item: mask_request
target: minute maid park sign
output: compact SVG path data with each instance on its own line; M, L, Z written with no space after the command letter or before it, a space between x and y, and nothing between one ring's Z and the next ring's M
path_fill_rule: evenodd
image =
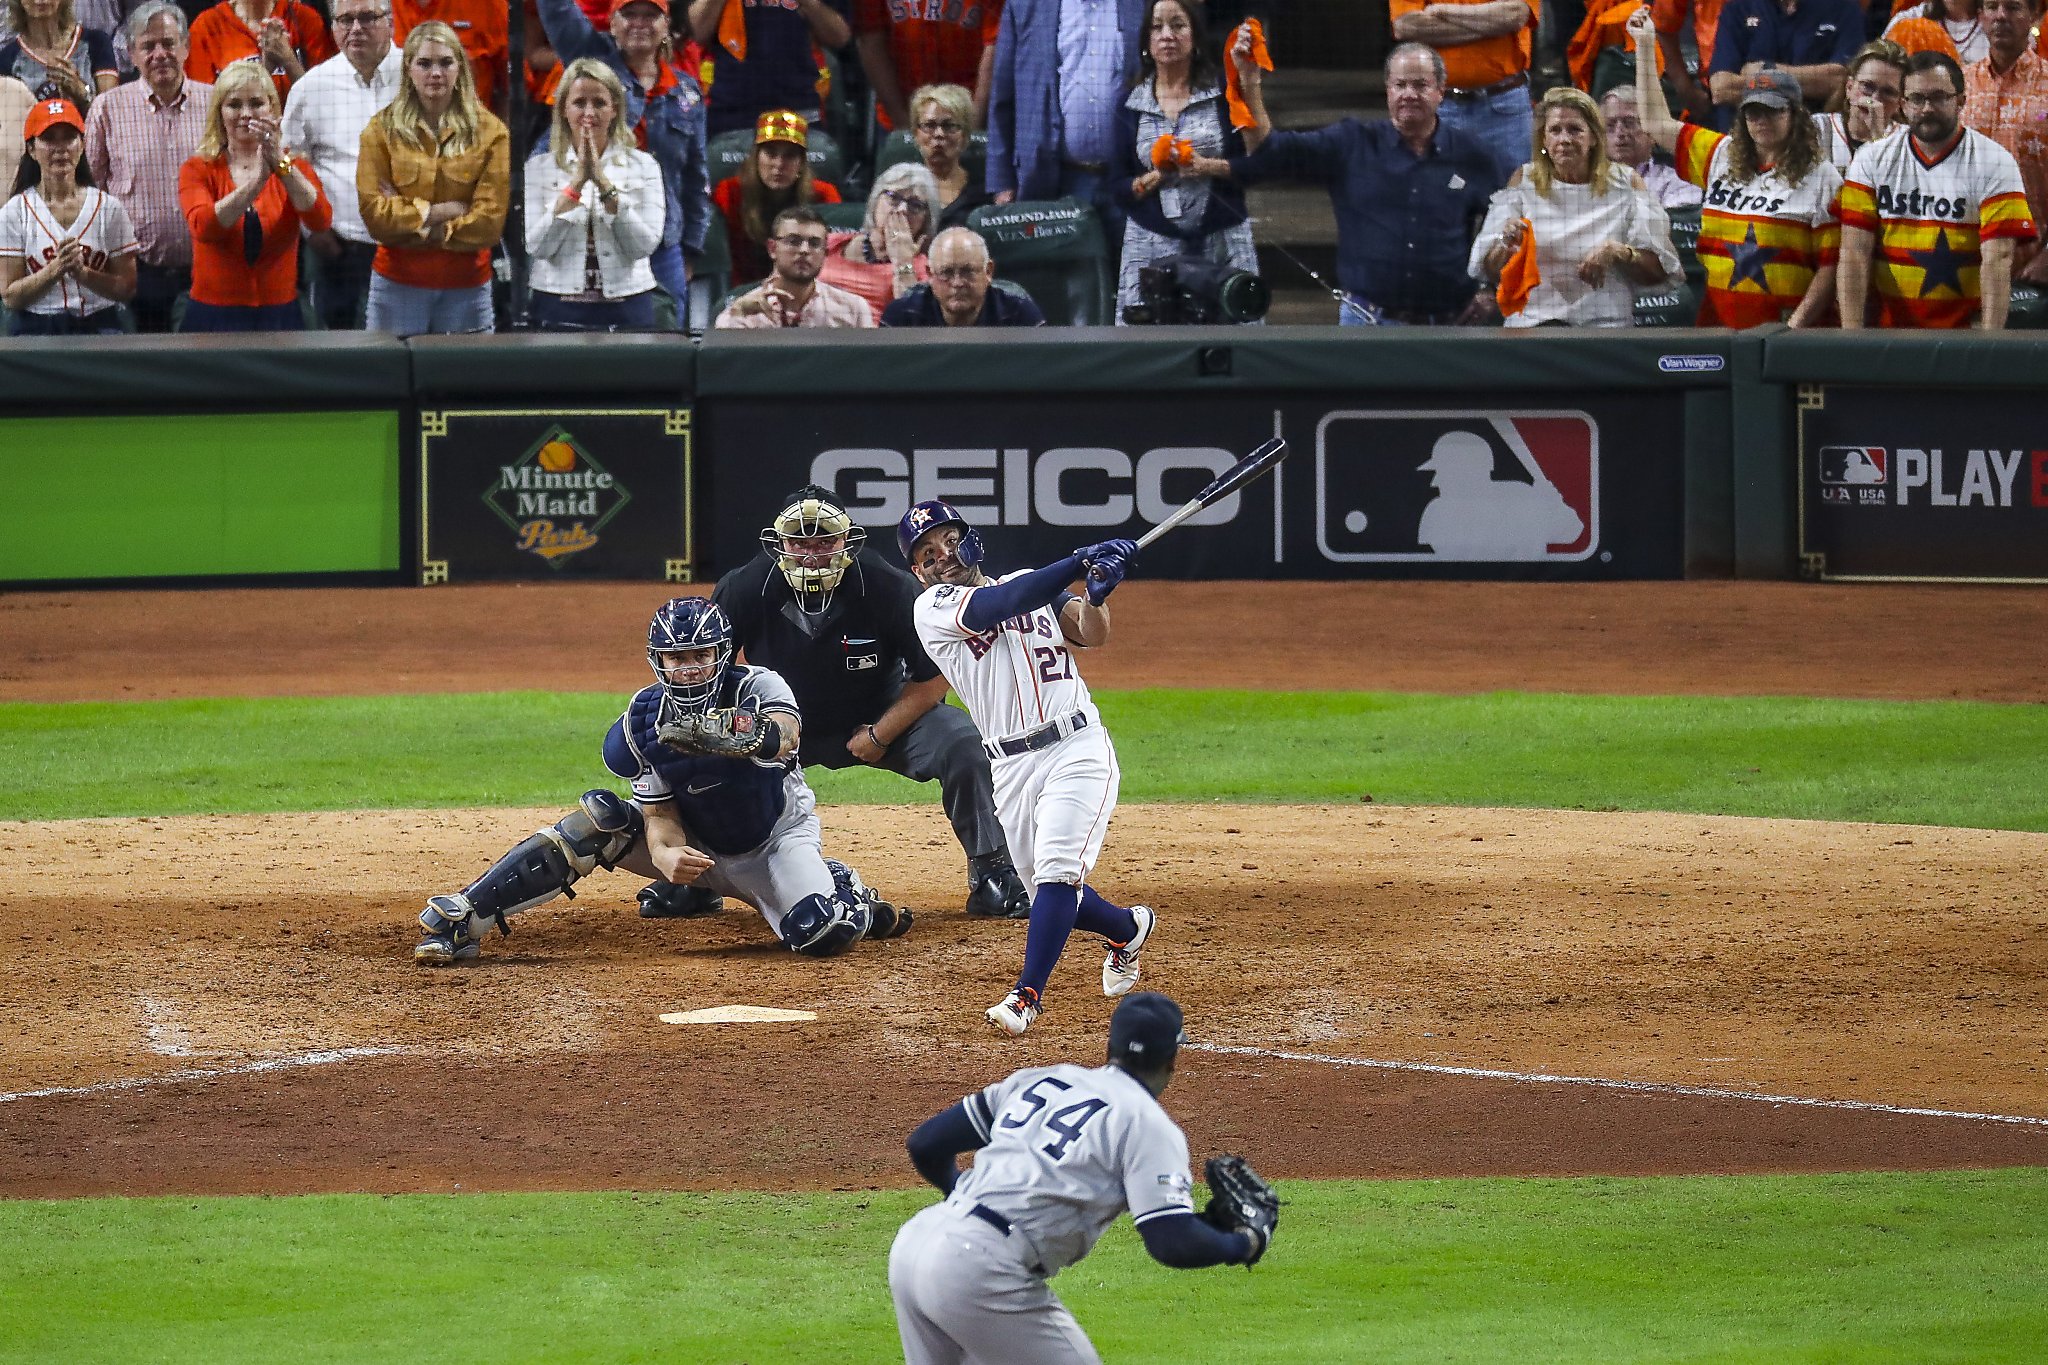
M484 502L515 532L517 549L542 557L552 565L598 544L598 532L631 501L633 495L583 449L566 428L556 425L514 462L500 467L500 477L483 495Z

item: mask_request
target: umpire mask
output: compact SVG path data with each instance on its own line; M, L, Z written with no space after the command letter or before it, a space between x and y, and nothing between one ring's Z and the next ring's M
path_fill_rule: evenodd
M769 526L760 531L761 545L793 590L799 609L811 615L828 611L835 592L866 540L866 528L856 524L826 489L813 485L798 490Z

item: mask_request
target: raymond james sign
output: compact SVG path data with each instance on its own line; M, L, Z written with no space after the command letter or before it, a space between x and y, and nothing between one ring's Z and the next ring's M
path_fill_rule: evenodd
M422 414L419 466L422 493L421 582L430 583L486 578L575 576L687 580L691 575L689 520L690 414L674 410L552 410L430 411Z
M721 573L759 552L756 538L786 493L809 481L832 489L870 532L870 551L896 559L894 525L913 502L942 497L987 531L993 563L1001 570L1044 561L1091 541L1142 535L1267 437L1283 434L1297 453L1273 474L1209 507L1144 553L1146 575L1188 578L1338 578L1367 576L1569 578L1676 577L1682 572L1682 402L1677 394L1529 395L1525 403L1363 406L1349 394L1343 400L1080 396L1004 405L948 396L824 399L795 404L736 398L707 400L698 409L713 463L708 476L720 517L706 531L715 569Z
M2015 391L1936 392L1830 386L1802 403L1800 414L1800 524L1802 565L1811 577L1829 578L2048 580L2048 431L2039 394Z

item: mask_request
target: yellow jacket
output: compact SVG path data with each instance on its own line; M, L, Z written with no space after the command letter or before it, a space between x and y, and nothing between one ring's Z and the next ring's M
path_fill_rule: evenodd
M474 288L490 279L489 253L503 235L510 192L510 145L507 127L487 110L478 110L478 141L464 153L417 149L389 136L382 115L372 119L362 134L356 177L362 215L369 235L380 244L374 270L396 282L423 288ZM445 239L429 245L427 221L433 203L466 202L468 211L444 224Z

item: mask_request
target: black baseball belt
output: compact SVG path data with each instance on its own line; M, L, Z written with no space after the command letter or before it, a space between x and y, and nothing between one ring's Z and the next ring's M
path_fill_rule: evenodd
M983 1222L994 1228L1007 1238L1013 1235L1013 1225L1008 1218L984 1204L977 1203L966 1209L966 1214ZM1042 1276L1045 1272L1042 1266L1034 1264L1027 1267L1031 1273Z
M1485 99L1527 86L1530 81L1525 71L1483 87L1446 88L1445 97L1460 101L1472 101Z
M1085 712L1075 711L1021 734L1005 739L984 741L983 747L991 758L1016 756L1049 748L1088 726L1090 722Z

